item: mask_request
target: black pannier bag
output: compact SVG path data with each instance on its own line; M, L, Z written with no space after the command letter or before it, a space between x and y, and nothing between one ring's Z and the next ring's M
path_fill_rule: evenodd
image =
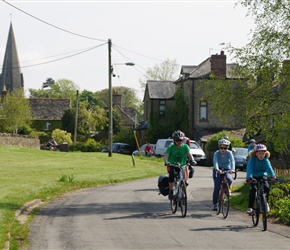
M161 195L166 196L169 194L169 182L168 184L169 177L165 175L161 175L160 177L159 175L158 182L159 194L163 194Z
M189 178L192 178L194 174L194 170L195 171L193 167L191 166L189 166Z

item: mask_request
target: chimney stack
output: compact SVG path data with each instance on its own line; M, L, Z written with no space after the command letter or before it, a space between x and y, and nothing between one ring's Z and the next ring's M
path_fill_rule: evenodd
M220 55L212 55L211 58L211 70L215 77L222 78L226 78L226 55L225 55L223 50L222 52L221 50Z
M113 90L112 101L112 105L114 106L118 105L121 109L122 108L122 104L121 103L122 99L122 95L117 93L116 89Z

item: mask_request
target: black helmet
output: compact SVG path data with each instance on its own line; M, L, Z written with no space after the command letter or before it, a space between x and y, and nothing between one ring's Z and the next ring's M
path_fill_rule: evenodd
M183 140L184 135L183 132L179 131L175 131L174 133L173 131L172 137L174 141L177 140Z

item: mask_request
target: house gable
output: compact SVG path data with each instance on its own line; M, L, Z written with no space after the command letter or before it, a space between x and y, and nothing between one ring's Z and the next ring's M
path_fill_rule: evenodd
M197 141L204 135L214 133L223 129L239 129L239 121L234 121L237 123L233 125L229 117L229 123L223 122L217 117L214 114L214 110L209 100L203 100L204 94L203 96L202 84L205 79L210 79L211 73L217 78L230 79L237 79L239 78L237 74L238 64L226 64L226 56L222 50L220 55L213 55L202 62L191 72L189 76L183 79L181 78L174 82L177 88L181 88L184 92L185 100L189 106L189 137Z

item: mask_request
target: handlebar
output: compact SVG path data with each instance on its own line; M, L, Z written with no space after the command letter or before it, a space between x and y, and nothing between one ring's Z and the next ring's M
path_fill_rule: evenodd
M233 170L233 173L231 173L235 175L234 176L233 180L236 180L237 176L237 174L238 170ZM223 175L229 172L231 170L222 170L221 176L222 175Z
M174 164L170 163L168 165L178 168L182 169L186 166L188 165L186 164L182 164L178 163ZM167 166L166 163L165 165Z
M247 180L247 181L251 182L250 181L254 183L265 183L265 181L272 182L279 180L277 179L279 178L275 178L275 180L271 180L273 179L270 177L264 177L260 179L251 178Z

